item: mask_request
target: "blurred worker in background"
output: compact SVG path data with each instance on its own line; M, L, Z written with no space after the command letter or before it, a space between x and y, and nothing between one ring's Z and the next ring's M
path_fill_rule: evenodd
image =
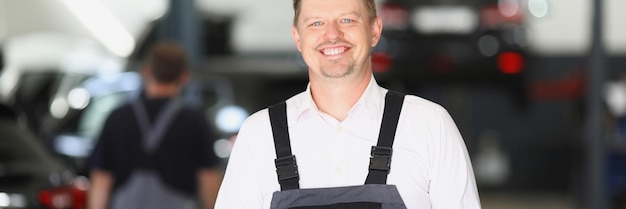
M454 121L443 107L419 97L390 91L379 86L372 74L371 50L380 40L382 29L382 21L376 14L375 0L293 0L295 13L292 34L297 48L301 53L308 67L309 85L305 91L267 109L262 110L250 116L241 128L229 160L216 205L218 209L261 208L283 209L290 208L320 208L455 209L477 209L481 207L473 170L465 144Z
M186 54L181 46L173 42L159 42L151 49L144 61L141 71L145 86L142 95L113 111L107 119L90 160L90 174L91 184L88 196L88 205L89 209L160 208L213 208L220 180L219 161L212 148L213 141L209 125L201 111L184 106L179 96L190 75Z

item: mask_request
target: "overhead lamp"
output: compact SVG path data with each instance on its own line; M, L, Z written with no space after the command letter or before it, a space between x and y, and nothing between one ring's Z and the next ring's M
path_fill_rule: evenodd
M102 42L104 46L117 56L126 57L130 55L135 47L135 39L124 27L110 11L98 0L61 0L65 5L78 19L98 40Z

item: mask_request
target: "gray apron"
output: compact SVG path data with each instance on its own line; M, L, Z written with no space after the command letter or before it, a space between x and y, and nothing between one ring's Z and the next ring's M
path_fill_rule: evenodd
M385 100L385 107L377 146L372 146L370 162L368 175L364 185L341 187L306 189L299 189L299 175L295 156L292 155L287 123L286 110L286 103L284 102L271 106L269 112L277 158L275 162L277 174L281 190L274 193L271 202L271 209L407 209L395 185L386 184L387 176L389 172L392 153L392 146L400 113L404 98L404 94L388 91Z
M181 209L191 209L198 208L197 203L194 198L177 191L169 187L163 181L155 168L154 154L160 143L166 130L176 114L181 108L182 102L177 99L173 99L165 105L158 116L153 126L149 125L148 115L140 97L131 104L143 136L143 146L141 163L140 168L135 169L130 176L128 180L113 193L111 204L111 209L136 209L140 208L161 209L170 209L174 208Z

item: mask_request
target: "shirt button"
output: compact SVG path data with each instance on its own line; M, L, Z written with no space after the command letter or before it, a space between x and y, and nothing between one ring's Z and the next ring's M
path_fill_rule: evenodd
M336 170L336 173L342 173L342 169L343 170L341 167L337 166L335 170Z
M338 127L337 125L337 130L338 132L342 132L343 130L343 128L340 124Z

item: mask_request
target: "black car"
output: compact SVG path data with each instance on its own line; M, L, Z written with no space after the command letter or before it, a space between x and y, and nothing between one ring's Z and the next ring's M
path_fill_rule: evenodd
M524 96L524 81L527 58L527 41L525 37L524 10L521 1L512 0L386 0L380 4L379 15L383 21L383 32L381 40L373 52L374 69L383 84L389 83L389 88L403 88L403 90L414 91L425 85L447 83L477 85L496 85L511 90L517 95Z
M87 182L76 176L73 170L53 155L30 130L19 125L16 114L6 106L0 104L0 207L9 209L16 208L85 208L85 196L87 188Z

